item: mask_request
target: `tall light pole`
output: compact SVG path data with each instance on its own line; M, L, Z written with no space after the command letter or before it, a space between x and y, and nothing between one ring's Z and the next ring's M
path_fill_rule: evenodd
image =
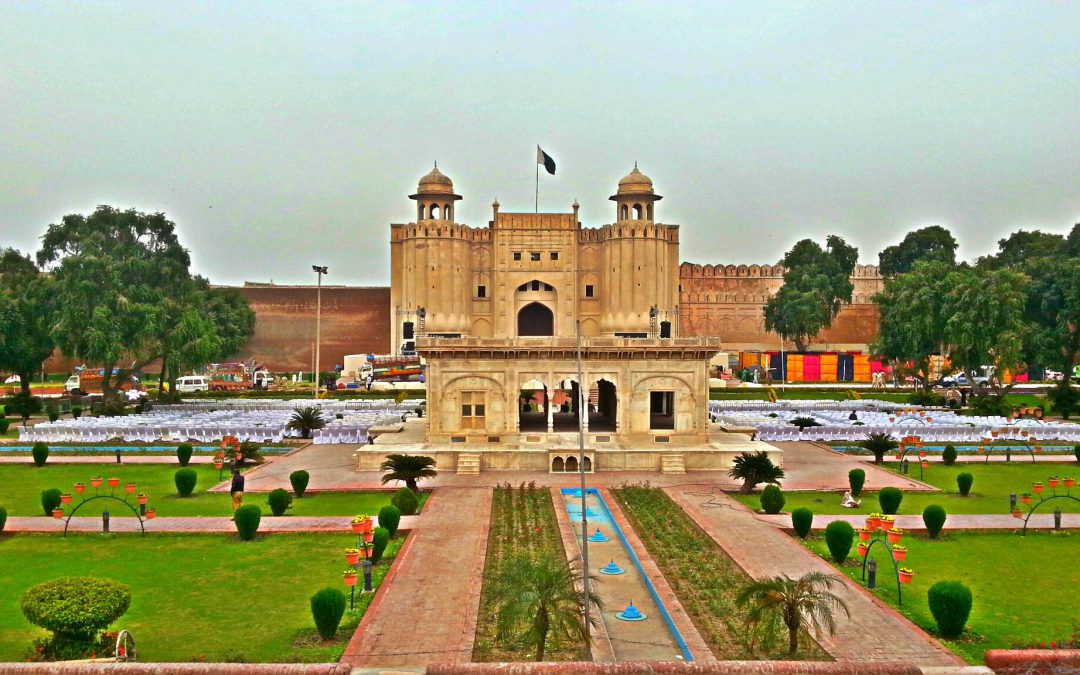
M313 265L312 270L317 273L317 292L316 315L315 363L314 382L314 398L319 399L319 380L320 358L321 336L321 280L323 275L328 273L328 266L323 266Z
M591 636L589 599L590 595L589 580L588 534L587 527L587 504L585 464L585 449L584 416L588 414L587 394L585 389L582 368L582 360L581 323L578 319L575 324L577 378L578 382L578 398L576 402L578 414L579 459L578 464L580 480L582 520L581 518L581 528L582 568L582 596L585 631Z

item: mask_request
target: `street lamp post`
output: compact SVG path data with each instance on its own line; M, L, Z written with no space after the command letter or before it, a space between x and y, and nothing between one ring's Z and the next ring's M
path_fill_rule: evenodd
M317 292L316 315L315 361L314 384L314 398L319 399L319 380L320 358L321 336L321 280L323 275L328 273L328 266L323 266L313 265L312 269L317 275Z

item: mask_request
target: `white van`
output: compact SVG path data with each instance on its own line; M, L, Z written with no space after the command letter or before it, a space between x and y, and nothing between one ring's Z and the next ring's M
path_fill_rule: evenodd
M204 376L185 376L177 379L176 384L176 391L179 393L189 393L203 391L208 391L209 387L209 380Z

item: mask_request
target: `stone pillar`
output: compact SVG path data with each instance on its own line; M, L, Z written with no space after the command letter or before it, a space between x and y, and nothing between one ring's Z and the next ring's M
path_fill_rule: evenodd
M547 423L547 433L553 433L553 416L554 414L552 402L552 389L545 382L545 404Z

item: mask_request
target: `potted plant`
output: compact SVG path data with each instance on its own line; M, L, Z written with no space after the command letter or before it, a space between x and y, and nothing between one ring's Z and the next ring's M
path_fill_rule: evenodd
M156 510L153 508L147 508L143 517L147 520L154 519L156 516Z
M371 525L372 525L370 517L365 515L356 515L351 521L351 527L353 532L357 534L361 534L371 529Z
M1039 482L1035 482L1032 486L1032 491L1036 494L1041 494L1044 488L1043 483Z
M922 459L926 458L928 454L926 450L921 450L920 448L919 454L918 452L920 458Z
M137 504L144 505L148 503L148 493L144 492L139 492L137 496Z
M223 467L223 460L219 458L215 458L213 464L213 465L215 469L220 471Z
M1047 485L1051 488L1057 488L1059 482L1059 478L1055 476L1051 476L1046 481Z
M860 541L857 546L857 553L859 557L866 557L869 547L867 543Z
M355 548L346 548L344 551L347 563L347 564L352 565L358 564L360 557L360 550Z
M872 532L880 528L881 521L881 513L872 513L866 517L866 528Z
M929 468L930 465L928 461L924 460L921 463L922 468L925 469Z
M52 516L56 519L63 519L64 515L64 510L61 508L56 508L52 510Z
M1075 486L1076 482L1074 478L1065 477L1061 480L1066 488L1071 488Z
M112 488L119 486L121 480L117 477L110 477L107 482L109 487Z
M357 571L354 569L350 569L343 572L343 576L344 582L347 587L352 587L356 586L357 582Z
M901 584L910 584L914 575L914 571L908 568L902 567L899 570L899 580Z
M61 494L61 503L65 505L72 503L72 494Z
M868 528L862 527L856 530L858 534L860 541L870 541L872 533Z
M91 486L95 488L99 488L103 483L103 479L100 477L93 477L90 481Z
M1025 504L1030 504L1032 500L1030 493L1022 493L1020 496L1020 501Z
M74 491L79 494L84 494L86 487L84 483L79 482L74 484Z
M362 534L364 542L367 545L373 544L374 530L369 528L364 532Z
M1022 512L1018 507L1013 509L1011 513L1013 517L1019 519L1023 517Z
M903 532L902 529L896 528L890 528L887 532L887 539L890 544L898 544L901 540Z
M883 515L880 518L879 529L884 530L888 530L892 528L895 522L895 517L891 516Z
M126 483L124 486L125 492L129 494L135 493L137 487L137 483Z
M907 549L905 546L897 544L892 547L892 551L893 559L897 561L905 561L907 553Z
M896 452L894 456L897 461L901 460L902 459L902 455L900 452Z

